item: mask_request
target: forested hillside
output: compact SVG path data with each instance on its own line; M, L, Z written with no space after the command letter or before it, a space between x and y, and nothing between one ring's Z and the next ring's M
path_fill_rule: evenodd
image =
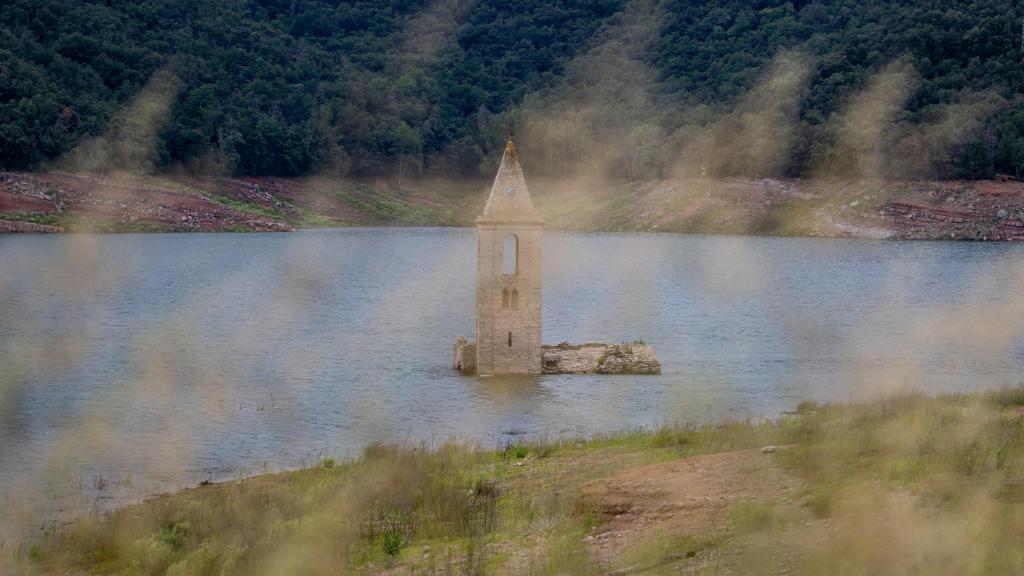
M54 166L103 171L108 169L286 176L316 174L410 178L426 174L478 176L492 169L493 151L512 130L521 140L528 171L551 174L589 171L624 180L693 173L727 176L980 177L1024 172L1024 61L1021 5L1003 0L798 1L586 0L415 0L339 2L324 0L183 0L109 1L8 0L0 5L0 169L36 169Z

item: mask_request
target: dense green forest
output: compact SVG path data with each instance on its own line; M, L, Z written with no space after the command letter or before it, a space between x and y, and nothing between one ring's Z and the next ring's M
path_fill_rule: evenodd
M1024 8L1006 0L791 1L753 0L451 0L339 1L317 0L6 0L0 7L0 168L35 169L52 166L87 141L107 133L134 139L151 132L146 169L285 176L318 173L359 176L480 175L493 167L494 153L510 131L522 137L529 169L546 174L590 169L626 179L669 175L683 170L756 176L793 176L825 171L847 176L974 177L1024 173Z

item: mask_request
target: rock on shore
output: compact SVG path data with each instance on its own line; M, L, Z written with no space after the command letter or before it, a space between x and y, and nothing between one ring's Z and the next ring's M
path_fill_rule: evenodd
M15 233L19 232L26 233L51 233L64 232L63 228L55 226L26 222L18 221L0 220L0 233Z

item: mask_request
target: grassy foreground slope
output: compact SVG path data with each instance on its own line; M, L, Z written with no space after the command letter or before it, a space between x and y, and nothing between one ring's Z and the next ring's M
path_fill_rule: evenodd
M796 412L776 420L626 433L588 440L513 445L494 452L452 443L438 448L373 446L359 460L342 464L328 460L311 469L202 487L154 499L99 519L84 519L24 552L13 567L25 573L182 574L825 574L930 574L934 575L1017 574L1024 568L1024 394L1021 390L948 396L898 395L866 404L819 406L804 402Z

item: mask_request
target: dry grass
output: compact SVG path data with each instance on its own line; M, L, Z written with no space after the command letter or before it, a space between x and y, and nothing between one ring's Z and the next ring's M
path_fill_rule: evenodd
M329 461L310 469L199 488L161 497L102 518L85 518L6 558L12 573L181 574L603 574L617 569L641 567L645 573L762 573L768 568L796 574L1013 574L1024 570L1024 390L1009 390L997 393L931 397L904 394L857 406L803 406L796 414L772 421L632 432L582 441L523 444L492 452L454 444L434 448L373 446L357 461L340 464ZM587 536L601 531L604 520L579 499L579 486L630 468L696 455L755 448L769 444L796 444L771 456L776 465L801 481L805 489L794 501L767 501L736 493L721 527L697 535L669 522L670 529L640 540L610 558L597 554Z

